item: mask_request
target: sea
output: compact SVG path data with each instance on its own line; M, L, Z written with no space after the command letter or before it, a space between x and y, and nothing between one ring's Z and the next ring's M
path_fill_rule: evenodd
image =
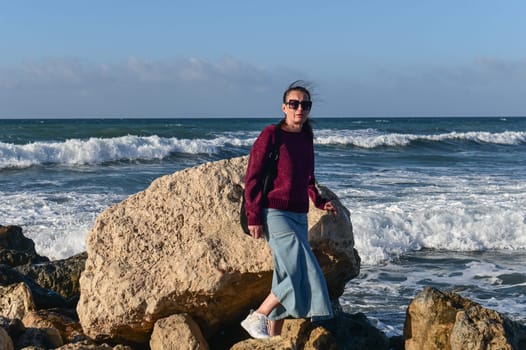
M362 260L361 273L348 283L340 301L345 311L351 313L362 312L379 328L389 336L402 335L407 307L413 298L427 286L455 292L526 325L526 118L499 116L495 117L359 118L313 118L317 182L330 188L350 211L355 238L355 246ZM98 215L107 208L146 188L158 177L204 163L248 154L255 139L265 125L278 122L277 118L141 119L0 119L0 225L20 225L25 235L34 240L37 252L54 260L66 258L84 251L86 236Z

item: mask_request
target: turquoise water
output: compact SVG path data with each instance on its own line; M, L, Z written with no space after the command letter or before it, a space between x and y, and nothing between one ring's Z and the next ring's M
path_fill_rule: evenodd
M350 312L363 311L389 333L400 335L408 301L427 284L453 290L519 320L526 320L526 274L523 267L526 252L526 118L499 118L323 118L315 119L316 173L318 181L332 189L351 212L357 248L363 261L362 274L349 283L341 301ZM96 216L106 208L145 188L157 177L205 162L245 155L262 128L276 119L101 119L79 120L0 120L0 224L22 225L25 234L34 240L38 253L57 259L85 250L84 239Z

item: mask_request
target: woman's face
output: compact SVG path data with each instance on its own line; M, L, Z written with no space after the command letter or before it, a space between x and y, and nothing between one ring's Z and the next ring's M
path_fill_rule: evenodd
M305 101L310 101L309 96L301 91L292 90L288 94L286 98L286 102L282 104L282 109L285 114L286 124L291 125L303 125L307 118L310 112L310 108L303 108L306 106L302 106L301 102ZM293 102L295 101L299 101L299 104ZM298 109L294 109L295 105ZM292 101L292 103L288 102Z

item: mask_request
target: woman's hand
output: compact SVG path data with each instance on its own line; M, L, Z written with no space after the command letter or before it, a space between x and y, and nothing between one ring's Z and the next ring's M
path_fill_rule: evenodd
M330 213L334 216L337 216L338 214L338 210L336 206L331 202L333 201L328 201L324 206L324 210L325 210Z
M264 234L262 225L249 225L248 227L251 235L253 238L258 239L262 237L263 237Z

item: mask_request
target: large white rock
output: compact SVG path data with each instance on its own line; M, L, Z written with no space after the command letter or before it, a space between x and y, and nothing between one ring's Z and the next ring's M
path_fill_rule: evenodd
M253 306L264 298L270 289L272 270L271 253L264 240L255 240L243 233L239 225L239 210L247 156L205 164L162 177L154 181L147 189L104 211L97 219L87 238L88 257L85 270L80 279L81 294L77 309L84 332L92 338L130 341L146 343L156 321L174 314L187 313L197 322L206 339L221 326L236 321L248 311L247 307ZM348 228L350 221L347 212L338 219L346 229L344 238L338 240L348 242L337 249L345 251L345 256L357 256L353 248L352 228ZM310 208L320 218L325 212ZM357 271L348 262L345 267ZM330 239L332 234L320 234Z

